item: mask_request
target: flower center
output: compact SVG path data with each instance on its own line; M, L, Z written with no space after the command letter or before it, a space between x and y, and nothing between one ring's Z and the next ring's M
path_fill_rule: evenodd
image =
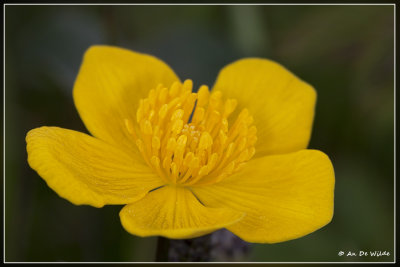
M253 118L249 113L247 109L243 109L234 120L228 117L234 112L238 102L234 99L222 100L222 92L214 91L210 94L207 86L202 85L196 93L192 93L192 80L187 80L182 84L176 81L169 89L160 84L156 88L151 90L147 98L140 100L136 115L136 124L125 118L125 125L128 132L134 139L138 148L145 160L166 182L188 186L195 184L199 185L219 182L227 176L239 170L255 153L254 145L257 139L256 134L257 130L253 124Z

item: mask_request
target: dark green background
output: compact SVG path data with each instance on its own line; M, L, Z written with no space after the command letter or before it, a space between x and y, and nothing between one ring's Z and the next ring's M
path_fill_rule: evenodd
M76 206L57 196L28 165L26 160L25 135L30 129L45 125L55 126L87 132L76 111L72 98L72 87L85 49L94 44L115 45L154 55L166 61L182 79L192 78L196 87L203 83L212 85L219 70L225 65L240 58L251 56L270 58L279 62L316 88L318 95L316 114L310 148L320 149L330 156L336 171L335 214L331 223L322 229L300 239L273 245L255 245L246 261L393 261L394 232L393 228L394 214L393 202L394 196L394 6L167 6L7 6L5 10L6 34L5 143L5 261L153 261L156 238L141 238L130 235L120 225L118 213L122 206L108 206L98 209L87 206ZM391 257L338 257L339 250L353 252L377 250L391 252Z

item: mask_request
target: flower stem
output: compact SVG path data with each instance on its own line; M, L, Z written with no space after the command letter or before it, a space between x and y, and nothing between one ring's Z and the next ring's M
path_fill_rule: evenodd
M210 261L211 239L211 235L206 235L207 236L197 237L199 238L176 240L160 237L158 239L156 258L156 261L183 262L206 262Z
M249 251L249 243L245 242L228 231L224 229L198 238L177 240L164 238L165 237L158 237L156 257L156 262L198 262L221 261L236 261L241 260L246 257Z

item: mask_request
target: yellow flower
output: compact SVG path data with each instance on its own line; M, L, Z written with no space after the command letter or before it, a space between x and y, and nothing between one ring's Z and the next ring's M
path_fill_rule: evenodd
M316 95L312 87L299 79L279 64L265 59L253 58L239 60L222 69L211 92L203 84L196 93L192 93L192 80L181 82L174 72L162 61L152 56L110 46L94 46L87 51L74 86L73 95L76 107L91 136L75 131L54 127L33 128L27 135L28 162L58 195L77 205L85 204L100 208L106 204L125 205L120 212L121 224L130 233L141 237L159 235L176 239L197 237L225 227L247 242L274 243L301 237L318 229L330 222L333 214L334 188L334 171L329 159L322 151L306 150L311 133Z

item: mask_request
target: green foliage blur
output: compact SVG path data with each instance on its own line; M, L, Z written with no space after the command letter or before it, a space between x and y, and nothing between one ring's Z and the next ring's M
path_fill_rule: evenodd
M196 87L202 84L212 85L219 70L227 64L243 57L263 57L277 61L316 88L318 95L316 114L310 148L322 150L331 158L336 172L335 211L333 221L325 227L303 238L277 244L253 244L251 252L243 261L354 261L393 261L394 245L394 6L330 5L305 6L287 5L140 6L134 5L118 6L6 5L5 11L5 261L96 261L154 261L157 238L142 238L130 235L121 226L118 214L122 206L109 206L99 209L88 206L76 206L61 198L27 165L25 135L31 129L42 126L55 126L87 132L74 106L72 95L73 84L85 50L93 44L114 45L157 56L169 64L182 79L192 78ZM389 251L390 257L338 256L338 251Z

